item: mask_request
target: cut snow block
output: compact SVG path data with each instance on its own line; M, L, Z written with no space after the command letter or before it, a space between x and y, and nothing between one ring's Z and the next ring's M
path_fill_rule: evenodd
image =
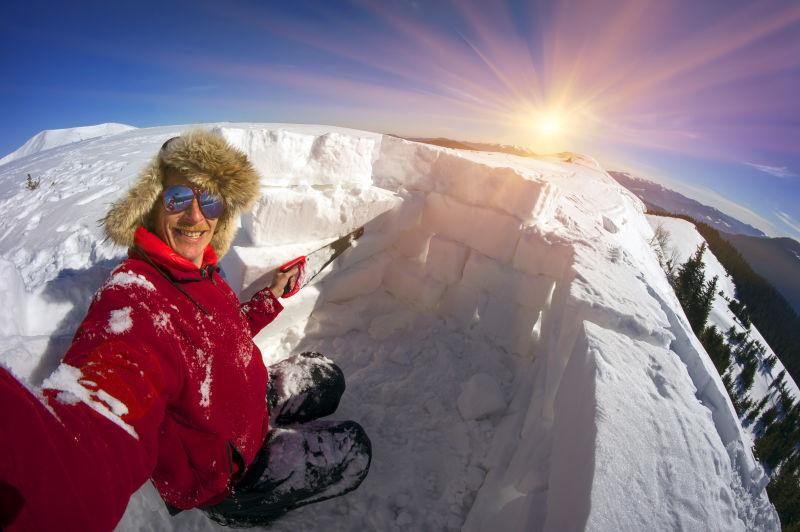
M340 302L371 293L381 285L387 266L391 259L389 255L384 253L377 257L371 257L333 274L320 283L319 288L326 302Z
M462 243L502 262L509 262L513 256L520 232L520 221L514 217L481 207L470 206L438 193L432 192L428 196L423 214L422 224L426 229Z
M280 245L301 241L335 239L352 231L402 203L402 199L393 193L376 187L362 188L346 188L336 187L321 190L306 186L288 188L262 187L262 196L251 211L242 215L242 226L255 246Z
M290 298L280 300L284 308L273 321L258 334L254 340L265 340L268 338L280 337L287 329L296 325L302 325L307 322L315 307L317 307L320 300L320 293L315 286L307 286Z
M555 279L542 275L529 275L519 272L477 252L473 252L469 257L465 265L462 280L462 284L475 290L481 290L534 309L542 309L548 306L555 284Z
M420 308L431 309L436 306L445 290L446 285L435 280L424 277L423 265L411 261L399 259L391 263L387 269L383 284L386 290L399 299Z
M556 279L562 279L565 272L572 262L573 258L573 250L569 245L562 243L549 242L542 234L532 228L527 228L520 237L513 260L513 268L534 275L544 275Z
M225 256L221 265L225 272L227 282L235 292L240 293L240 299L245 300L257 291L265 287L272 280L270 273L281 265L296 257L307 254L325 245L328 241L318 241L299 244L270 247L247 247L233 246Z
M218 129L232 145L242 150L262 177L262 184L271 186L310 185L334 185L368 187L372 184L372 159L379 137L366 135L362 136L331 132L317 134L291 131L280 129L247 129L222 127Z
M380 152L373 168L373 180L376 185L392 190L402 189L428 191L433 190L432 175L432 169L443 149L390 136L384 135L381 141Z
M310 317L305 332L308 335L321 336L340 336L352 330L359 329L363 329L365 326L364 320L358 310L354 305L330 303L325 303L321 308L314 310Z
M540 181L536 181L510 168L497 168L472 161L453 153L441 153L434 169L436 191L453 197L467 204L490 207L525 220L531 217L540 198L544 184Z
M463 245L435 235L430 241L426 260L427 266L426 270L427 276L446 284L453 284L460 280L466 259L470 250Z
M484 301L487 296L476 289L472 289L459 284L448 286L440 302L438 309L439 314L445 317L451 318L463 326L468 327L477 322L479 318L479 310L484 303Z
M461 416L465 420L474 420L500 413L506 409L507 403L500 387L496 379L487 373L476 373L467 382L461 385L462 390L457 400L457 407Z
M402 197L402 203L393 209L382 214L364 225L364 235L353 243L353 246L342 254L333 265L334 271L348 268L358 262L385 250L395 242L401 233L419 224L424 203L424 198L417 196Z
M488 296L483 301L479 311L479 329L495 339L500 345L511 351L521 355L527 355L530 351L530 346L538 340L538 334L536 326L541 314L540 310L520 305L506 299L494 296Z
M393 334L406 328L413 322L416 314L404 309L375 317L370 324L368 332L373 339L380 340L384 340Z
M414 261L423 262L426 260L430 241L432 234L420 226L417 226L401 233L395 244L395 248L404 256Z

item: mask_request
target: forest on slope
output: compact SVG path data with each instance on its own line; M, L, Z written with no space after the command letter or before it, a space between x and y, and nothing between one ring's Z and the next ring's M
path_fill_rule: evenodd
M650 214L679 218L692 222L708 244L709 250L714 254L734 280L736 287L736 298L745 305L747 314L778 356L795 382L800 381L800 318L789 303L771 283L755 272L746 259L714 228L689 216L661 211L649 211Z
M727 283L720 271L711 265L718 262L714 256L707 264L707 243L704 239L686 261L679 265L678 253L671 244L675 235L671 233L680 226L658 222L651 243L695 333L705 348L721 378L742 425L751 435L754 454L771 476L766 490L778 513L784 530L800 530L800 414L800 407L794 383L787 384L785 369L768 347L761 343L758 331L752 328L746 306L730 295L735 286ZM715 300L719 301L720 296L725 303L723 309L717 308L715 316L711 316ZM721 311L732 319L721 318ZM754 386L756 380L762 381L760 385ZM684 233L681 240L687 239Z

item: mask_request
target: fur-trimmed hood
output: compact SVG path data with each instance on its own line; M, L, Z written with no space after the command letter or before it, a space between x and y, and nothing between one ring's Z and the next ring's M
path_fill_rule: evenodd
M196 186L222 197L225 203L225 210L218 220L215 232L210 243L219 258L226 253L234 237L236 218L241 211L249 209L259 197L259 176L245 154L230 145L220 134L204 130L194 130L167 141L160 151L140 173L125 197L112 205L103 221L106 234L115 243L129 247L133 244L135 230L141 226L153 232L153 213L162 192L168 168L178 170Z

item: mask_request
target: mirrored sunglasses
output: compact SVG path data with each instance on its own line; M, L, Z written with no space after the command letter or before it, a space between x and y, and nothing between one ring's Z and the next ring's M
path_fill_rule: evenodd
M162 199L165 210L170 213L176 213L184 211L190 207L194 198L197 198L199 207L203 215L209 219L217 219L224 212L224 204L222 198L204 191L198 188L194 188L183 185L175 185L167 188L162 195Z

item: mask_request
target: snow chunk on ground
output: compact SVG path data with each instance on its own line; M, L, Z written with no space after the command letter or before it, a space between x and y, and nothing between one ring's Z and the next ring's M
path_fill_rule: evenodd
M458 409L463 419L468 420L474 420L493 415L503 411L506 407L506 402L499 384L492 376L484 373L477 373L462 385L462 391L457 400Z

